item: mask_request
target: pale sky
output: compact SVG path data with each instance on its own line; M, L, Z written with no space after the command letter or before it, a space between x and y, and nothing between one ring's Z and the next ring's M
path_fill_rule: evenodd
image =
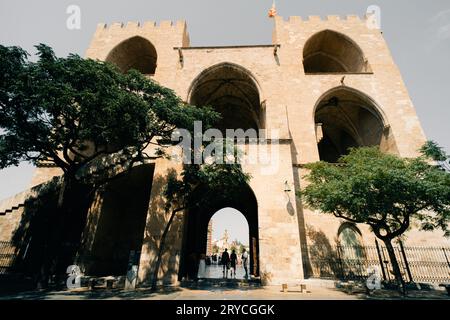
M228 231L229 239L229 243L237 239L239 241L243 244L248 246L249 242L249 228L248 223L246 219L241 212L235 209L231 208L225 208L216 212L211 219L213 222L213 229L212 240L220 240L223 236L226 229Z
M33 46L41 42L52 46L58 55L64 56L70 53L77 53L84 56L98 22L106 23L136 21L187 20L192 46L220 45L267 44L271 43L273 21L266 17L273 0L129 0L125 1L105 0L41 0L37 1L13 0L0 0L0 44L5 45L18 45L33 53ZM369 5L375 4L381 7L383 32L396 62L400 69L428 139L434 139L450 153L450 103L447 97L450 87L450 1L446 0L369 0L277 0L278 14L284 17L318 15L324 16L332 14L344 15L351 14L363 15ZM17 168L13 168L0 171L0 199L11 196L25 189L30 181L33 168L27 164ZM68 5L79 5L81 12L81 30L69 30L66 26L67 15L66 10Z

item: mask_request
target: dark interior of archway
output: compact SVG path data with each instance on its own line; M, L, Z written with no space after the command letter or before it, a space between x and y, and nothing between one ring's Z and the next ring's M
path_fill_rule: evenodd
M154 170L154 165L142 165L132 169L131 172L122 173L119 178L108 184L102 195L103 202L101 209L100 218L96 225L96 229L92 234L94 238L92 249L88 257L84 257L86 260L87 274L93 276L126 275L128 263L131 250L136 252L141 250Z
M214 214L221 209L231 207L241 212L247 220L249 226L250 264L249 273L255 276L259 276L259 257L258 212L256 196L248 185L244 185L236 194L233 198L223 199L207 207L203 206L199 208L192 209L187 212L184 229L183 245L179 277L179 281L188 275L188 258L190 254L194 253L198 255L202 253L206 253L207 241L207 233L209 221ZM205 193L203 187L198 187L192 200L195 201Z
M157 53L155 48L152 43L142 37L136 36L121 43L111 51L106 60L107 61L117 65L122 72L126 72L131 69L137 70L144 74L154 75L157 64Z
M315 35L306 43L303 56L303 60L305 73L353 73L368 72L369 68L366 63L364 56L360 48L345 36L336 32L328 30L325 30Z
M318 143L320 159L327 162L336 163L340 156L348 154L349 148L367 146L379 146L381 142L384 128L382 120L375 107L367 100L352 92L345 90L339 90L323 98L316 111L315 118L315 122L322 125L323 138Z
M216 67L204 73L196 83L191 96L191 104L199 106L209 105L221 114L222 119L215 127L225 133L225 129L253 129L257 130L263 127L263 121L260 109L260 102L259 91L251 77L241 68L228 64L224 64Z

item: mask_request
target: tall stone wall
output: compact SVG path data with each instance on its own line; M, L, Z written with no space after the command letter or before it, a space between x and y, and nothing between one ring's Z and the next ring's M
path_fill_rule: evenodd
M381 116L384 127L384 134L381 146L383 150L405 157L417 156L419 148L426 139L404 82L380 30L374 28L365 20L353 15L345 18L330 16L325 19L310 17L305 20L299 17L290 17L287 21L280 17L274 18L273 45L214 47L190 47L186 25L183 21L174 23L165 21L157 25L153 22L104 25L98 26L86 55L89 58L105 60L113 49L127 39L137 36L147 39L154 45L158 56L156 71L152 78L164 86L171 88L185 101L189 102L193 87L202 72L220 64L236 65L246 71L258 88L261 107L264 111L266 139L279 138L279 165L273 174L262 174L260 164L244 165L244 170L252 174L250 185L257 199L258 207L260 258L261 273L266 283L273 284L302 278L305 253L301 247L315 242L310 236L321 234L331 244L335 244L342 221L331 216L316 212L304 206L294 193L306 185L304 165L319 160L315 123L315 111L320 99L337 88L343 88L361 95L374 106ZM343 74L306 74L303 65L303 51L309 39L323 30L330 30L343 35L360 47L368 64L367 72ZM163 227L168 218L161 209L161 187L169 170L180 171L180 165L161 159L156 162L140 265L139 278L143 283L150 280ZM166 283L176 283L180 263L184 217L180 213L169 233L167 251L164 255L160 276ZM407 235L407 243L417 245L449 245L440 232L428 233L420 232L414 229ZM59 173L55 168L41 168L36 171L34 183L42 182ZM358 226L362 234L364 245L373 245L374 237L367 226ZM285 182L292 186L291 192L285 192Z

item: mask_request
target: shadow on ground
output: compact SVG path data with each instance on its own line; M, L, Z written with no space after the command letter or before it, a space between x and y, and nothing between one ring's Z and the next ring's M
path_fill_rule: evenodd
M52 299L61 300L69 299L86 300L120 299L130 300L155 297L160 296L170 295L181 291L183 289L172 287L165 287L153 292L149 289L138 289L134 291L125 291L121 289L112 289L108 290L104 289L88 290L60 291L49 290L33 291L9 295L0 295L0 299L5 300L48 300Z
M364 290L354 290L354 291L342 288L329 289L331 290L347 294L347 295L356 297L357 299L368 300L450 300L450 296L444 291L438 290L411 290L407 291L406 295L402 295L399 291L395 290L387 290L383 289L374 291L369 293Z

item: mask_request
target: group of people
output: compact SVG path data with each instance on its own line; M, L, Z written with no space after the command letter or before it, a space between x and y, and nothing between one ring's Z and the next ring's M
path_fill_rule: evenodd
M188 275L189 279L195 280L206 277L206 262L207 258L205 254L200 254L199 260L195 253L192 253L188 258ZM227 249L224 249L224 251L221 255L220 259L220 263L223 267L223 277L228 279L228 274L230 271L230 276L236 278L236 267L238 263L238 257L235 250L232 250L231 254L229 254ZM248 278L248 260L249 256L245 249L243 249L241 257L241 261L245 272L245 278Z
M221 262L223 267L223 275L224 277L228 277L228 271L230 271L230 276L236 278L236 272L237 258L238 260L235 250L232 250L232 252L230 255L225 247L224 253L223 251L221 258ZM248 268L247 264L248 260L248 254L244 248L243 250L241 258L241 259L245 272L245 278L248 278Z

